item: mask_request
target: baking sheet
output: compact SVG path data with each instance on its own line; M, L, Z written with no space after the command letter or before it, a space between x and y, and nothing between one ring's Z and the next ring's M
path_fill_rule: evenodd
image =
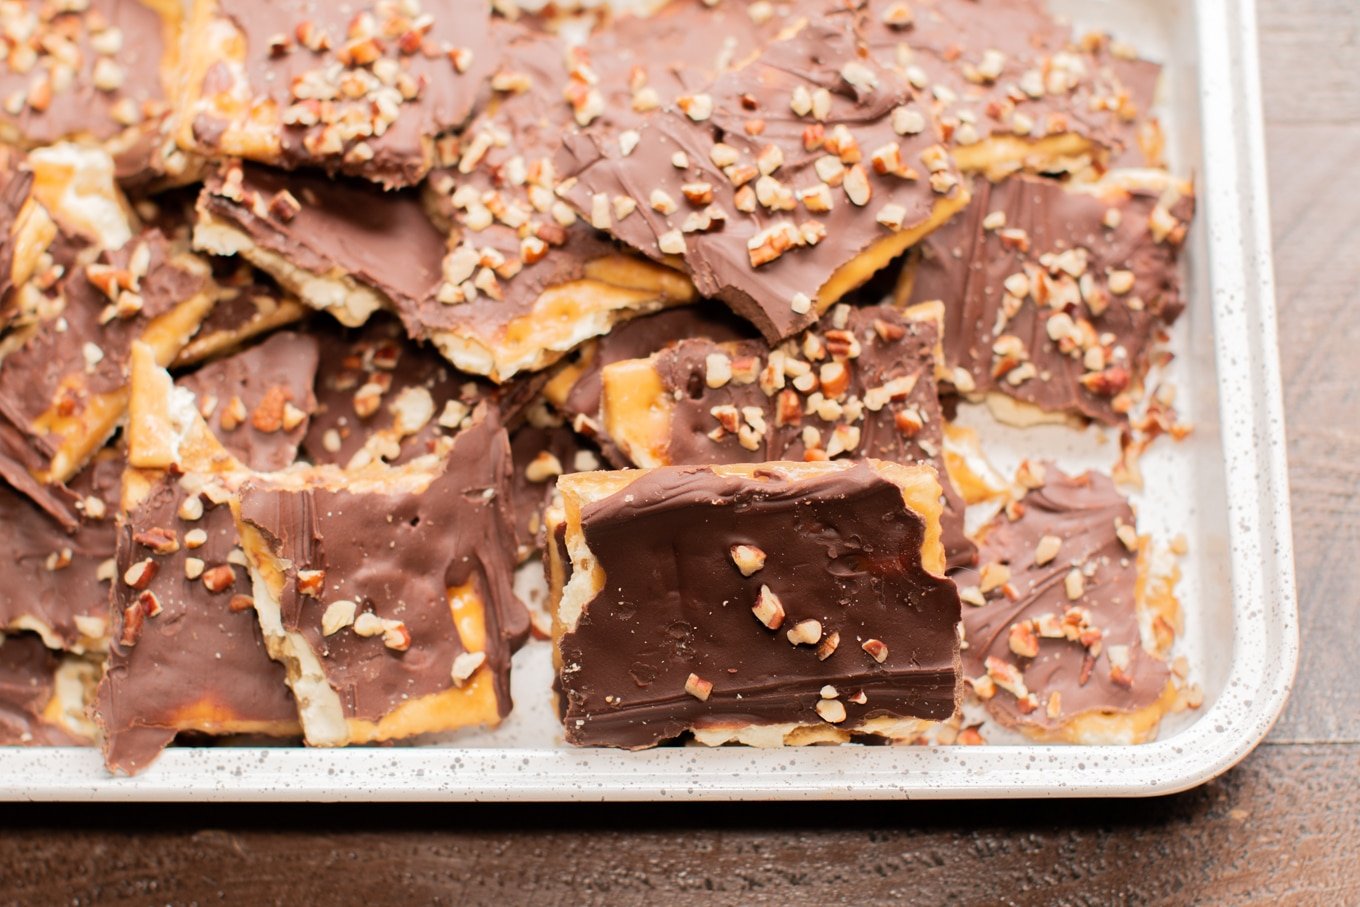
M1232 0L1057 0L1052 6L1082 27L1106 30L1166 64L1162 114L1174 170L1195 176L1200 206L1186 252L1189 306L1173 333L1174 362L1165 377L1178 387L1177 408L1196 428L1187 441L1158 440L1142 459L1145 489L1134 495L1141 529L1163 543L1182 533L1190 540L1179 588L1186 630L1177 647L1206 695L1201 709L1168 716L1157 742L1131 747L996 745L981 747L845 747L777 750L674 748L632 753L564 748L550 698L550 647L534 642L515 658L515 711L497 730L450 735L424 745L331 750L271 748L173 748L135 779L109 777L96 750L0 748L0 797L11 799L418 800L679 799L1148 795L1191 787L1230 767L1264 736L1284 703L1297 659L1297 634L1258 84L1254 6ZM1066 470L1110 469L1119 453L1116 434L1048 427L1019 431L998 426L979 408L964 407L959 422L980 430L989 459L1006 472L1023 457L1054 459Z

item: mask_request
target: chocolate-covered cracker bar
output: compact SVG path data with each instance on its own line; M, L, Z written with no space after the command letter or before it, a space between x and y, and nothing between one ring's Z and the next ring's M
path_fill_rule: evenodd
M190 163L168 138L166 125L178 55L183 15L182 4L157 0L90 0L78 3L38 2L4 4L0 9L0 31L8 52L0 67L0 141L27 147L46 145L67 139L99 143L115 157L119 179L135 185L184 176Z
M568 74L566 45L554 36L516 26L500 25L504 59L491 81L495 94L488 110L476 117L459 138L440 145L444 165L430 175L425 198L435 219L450 230L449 251L443 262L443 281L433 297L399 310L413 336L427 337L463 370L502 379L522 371L543 368L586 339L606 333L612 324L665 305L692 299L693 289L682 275L658 263L624 253L559 199L553 160L564 132L573 126L571 109L564 99L574 85Z
M957 164L963 169L986 171L997 177L1021 167L1057 173L1084 169L1086 165L1160 166L1162 141L1157 119L1151 114L1160 68L1100 34L1073 40L1068 26L1055 19L1040 0L912 0L869 0L863 7L864 32L871 53L877 61L902 73L915 87L931 95Z
M688 338L646 359L618 361L602 369L604 434L637 466L873 457L903 463L929 462L939 473L945 494L944 543L951 568L971 564L976 550L963 533L964 504L944 470L943 419L936 393L939 306L927 307L904 316L889 306L853 307L842 305L832 310L817 326L771 350L761 341L717 342Z
M174 249L155 230L138 236L116 251L101 253L97 260L69 271L59 285L53 310L26 331L21 344L0 362L0 476L50 510L50 493L41 486L61 484L72 477L114 433L127 408L129 353L134 341L150 344L160 362L172 361L214 303L207 289L207 267L200 259Z
M1137 534L1134 513L1108 477L1092 472L1072 477L1040 463L1024 470L1030 490L980 532L980 571L974 580L957 576L964 602L964 673L973 691L996 719L1037 739L1084 743L1136 743L1152 738L1164 713L1177 704L1178 694L1164 659L1179 625L1179 610L1174 594L1174 576L1155 576L1149 566L1148 539Z
M116 518L123 462L119 450L104 450L63 489L54 489L54 496L65 506L67 519L58 520L7 484L0 483L0 545L8 553L0 569L0 631L29 630L39 635L50 648L77 651L102 651L107 644L109 581L113 575Z
M920 253L904 271L899 297L912 302L939 300L945 304L944 351L947 373L955 390L972 399L985 399L1001 420L1019 424L1070 417L1119 425L1142 390L1150 349L1159 332L1176 318L1183 306L1178 259L1194 207L1189 187L1156 175L1150 179L1123 177L1092 186L1069 187L1043 179L1015 178L998 183L979 182L971 206L921 244Z
M424 457L395 468L378 465L347 473L329 466L249 481L241 490L240 523L255 582L255 607L272 655L286 666L308 744L330 746L394 739L498 721L508 713L510 654L527 634L527 614L510 587L516 554L509 494L510 446L494 408L483 404L447 447L446 455Z
M958 704L958 599L956 590L944 576L944 553L939 540L940 486L929 467L865 462L779 463L582 473L559 479L565 507L554 593L556 642L566 738L570 743L639 749L675 739L688 731L703 743L795 744L844 741L857 734L911 739L924 720L948 718ZM560 569L563 551L570 570Z
M98 670L94 664L74 656L64 656L47 648L37 635L26 634L0 635L0 746L16 745L63 746L90 744L94 736L94 729L85 715L89 694Z
M213 156L237 156L286 167L311 166L356 175L390 187L415 185L431 167L435 137L464 123L498 57L490 33L490 0L382 0L349 4L317 3L306 0L196 0L187 36L184 96L180 102L178 140L182 147Z
M45 209L37 202L32 192L34 176L17 154L0 148L0 328L7 328L20 313L17 289L27 282L37 269L49 245L56 236L56 227Z
M852 16L838 12L807 25L794 37L771 44L755 61L722 76L704 90L683 96L626 139L627 155L615 152L621 138L592 133L566 135L556 170L569 183L560 191L589 222L649 256L683 267L702 294L722 299L773 342L792 336L966 203L967 194L938 135L927 104L901 76L859 56Z
M176 387L146 345L139 343L133 347L128 449L129 468L124 477L112 601L112 643L95 705L108 768L133 774L146 768L179 733L194 732L219 736L243 733L287 738L298 734L297 711L282 668L269 658L254 612L251 579L238 539L232 506L235 490L250 472L224 448L201 415L202 388L197 396L186 386Z

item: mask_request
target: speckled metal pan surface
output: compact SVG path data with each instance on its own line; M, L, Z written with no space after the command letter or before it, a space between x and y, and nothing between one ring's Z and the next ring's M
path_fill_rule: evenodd
M110 777L96 749L0 748L0 798L15 800L356 801L678 800L1140 796L1173 792L1197 785L1231 767L1263 739L1284 705L1297 663L1298 639L1259 84L1255 11L1251 0L1061 0L1053 5L1083 26L1104 27L1166 64L1164 114L1174 168L1195 178L1201 206L1188 249L1189 309L1176 328L1172 375L1196 431L1185 443L1157 442L1143 463L1149 486L1136 500L1144 527L1164 538L1182 532L1191 540L1180 590L1187 630L1180 644L1205 695L1202 708L1169 718L1156 742L1137 746L817 747L784 750L671 748L635 753L565 748L548 702L547 646L531 646L516 659L516 711L502 729L425 745L337 750L231 747L169 749L148 771L134 778ZM1109 449L1064 429L1041 429L1034 441L1065 466L1110 465Z

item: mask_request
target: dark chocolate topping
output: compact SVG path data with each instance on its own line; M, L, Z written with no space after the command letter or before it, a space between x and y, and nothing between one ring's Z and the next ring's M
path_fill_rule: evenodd
M978 393L998 391L1051 412L1067 412L1109 424L1120 423L1128 409L1126 391L1136 391L1147 369L1149 349L1159 328L1173 322L1183 307L1177 258L1193 203L1185 199L1167 213L1154 195L1116 191L1102 197L1041 179L1015 178L996 184L980 181L970 206L922 242L911 294L912 301L941 300L946 305L944 347L947 366L967 370ZM1159 241L1158 226L1171 232ZM987 222L998 211L1005 221ZM1171 219L1162 227L1162 213Z
M810 325L818 315L811 303L837 270L895 231L927 221L939 199L962 192L923 105L915 102L910 86L899 76L859 57L852 17L837 13L805 27L796 37L771 44L758 59L649 119L630 155L607 153L600 135L568 135L556 169L579 180L566 196L592 222L643 253L659 259L677 256L701 293L723 299L774 343ZM637 206L624 218L612 213L613 200L621 196ZM684 155L679 168L672 161L677 152ZM806 190L820 194L797 199Z
M299 491L276 489L261 481L250 481L241 489L241 518L262 532L275 555L288 561L281 603L283 628L299 633L319 657L331 686L339 695L346 717L375 721L409 700L450 690L453 661L465 650L450 613L448 590L468 583L485 605L486 659L494 677L501 715L510 711L509 673L511 652L527 635L527 614L510 587L515 557L509 482L511 465L509 441L492 407L482 407L471 425L456 435L445 470L422 492L363 493L317 487ZM385 620L402 621L410 637L406 651L389 648L380 636L362 637L347 628L326 637L322 631L322 616L330 602L347 600ZM301 570L324 570L323 589L318 597L301 594L298 583Z
M889 306L850 308L843 323L834 311L799 339L780 348L781 361L800 360L814 377L826 373L827 382L814 381L807 392L797 390L789 376L770 365L771 351L759 340L725 344L696 339L683 340L654 359L666 396L675 401L667 450L669 462L677 465L811 459L869 457L903 463L928 463L936 469L945 495L944 542L951 568L973 564L976 549L963 533L964 503L950 481L943 462L943 425L934 376L937 329L933 323L907 320ZM724 356L737 376L716 389L707 384L709 355ZM754 407L763 417L763 432L749 422L747 407ZM810 457L805 434L810 427L819 435ZM738 429L725 428L720 417L735 418ZM838 364L844 375L837 377L822 369L836 370ZM831 401L821 410L815 405L828 397Z
M923 570L919 556L925 530L920 517L905 509L900 489L863 464L841 473L796 483L774 476L758 481L720 477L700 467L661 468L641 477L616 494L582 509L582 526L587 544L604 572L604 587L561 641L566 737L572 743L640 748L672 739L688 728L719 724L817 723L821 687L834 684L848 715L847 727L879 715L946 719L955 709L958 603L952 583ZM824 634L840 633L839 646L822 661L812 645L791 646L784 631L809 618L819 620ZM751 612L763 585L780 598L786 617L777 632L767 629ZM767 553L765 567L746 579L733 564L731 546L755 545ZM713 685L706 702L685 692L690 673ZM887 644L887 657L880 665L861 646L872 638ZM849 699L860 690L868 697L863 705Z
M988 593L985 606L964 608L965 639L964 670L968 678L1005 676L987 668L990 659L1000 660L1002 671L1018 668L1033 702L1025 703L999 685L986 706L1002 722L1050 729L1088 711L1132 712L1153 703L1162 694L1169 677L1166 663L1143 650L1135 601L1139 573L1138 556L1115 535L1122 524L1130 535L1135 522L1132 510L1108 477L1093 472L1071 478L1048 466L1046 484L1020 500L1021 516L1013 521L1003 514L981 532L981 565L1002 564L1009 570L1009 586ZM1086 642L1050 635L1061 631L1038 625L1043 618L1056 627L1067 617L1075 632L1087 633ZM1035 563L1040 540L1049 535L1061 543L1053 557L1041 566ZM1011 633L1024 634L1026 627L1032 635L1015 645L1037 645L1037 657L1023 657L1012 649ZM1065 579L1075 569L1082 572L1081 594L1073 600ZM1058 704L1050 714L1050 695L1058 694Z
M63 498L64 510L75 518L74 533L40 509L25 496L0 484L0 546L7 554L0 566L0 628L13 627L15 621L25 617L39 619L67 648L77 645L83 635L76 622L77 616L90 616L104 622L108 613L109 585L97 577L101 564L114 556L115 537L114 520L118 505L122 465L120 456L108 455L96 459L70 483L70 489L52 489Z
M386 191L358 180L333 180L316 173L288 173L264 167L230 165L224 174L208 178L199 202L200 208L246 232L258 247L284 257L289 263L311 273L325 275L337 269L388 296L400 311L414 307L437 291L446 238L428 219L415 191Z
M306 0L219 0L219 8L245 37L245 74L253 104L276 104L283 117L280 164L286 167L323 166L394 186L415 185L429 168L432 138L462 124L472 110L498 57L490 32L491 8L488 0L422 0L416 3L324 3ZM210 147L215 144L225 126L210 113L200 113L193 125L197 139ZM208 73L204 94L229 87L217 83L221 74Z
M117 572L112 600L113 632L107 669L99 687L97 714L104 730L105 760L111 769L134 773L145 768L182 728L231 732L243 723L288 725L297 720L296 708L282 666L269 658L255 617L250 576L236 550L237 534L230 508L201 498L202 516L192 521L178 515L187 495L173 476L164 476L154 483L148 496L127 515L118 535ZM149 581L128 582L130 568L148 561L155 566Z
M8 53L0 68L0 98L5 100L0 120L16 130L27 144L46 145L64 138L89 137L102 141L114 137L129 126L139 126L149 133L132 148L123 149L119 176L135 176L135 163L146 164L160 121L169 110L164 81L166 41L178 37L150 4L129 0L92 0L82 12L61 11L77 4L27 3L6 5L0 23ZM17 114L11 106L11 98L17 102Z
M46 648L36 635L21 634L13 636L0 636L0 746L15 745L71 745L77 742L66 732L43 721L42 714L55 692L55 674L61 663L61 656Z
M241 352L212 363L181 379L181 383L196 394L199 409L222 445L252 470L266 472L282 469L294 463L300 443L307 430L308 416L317 408L312 386L317 372L319 345L315 337L282 331Z

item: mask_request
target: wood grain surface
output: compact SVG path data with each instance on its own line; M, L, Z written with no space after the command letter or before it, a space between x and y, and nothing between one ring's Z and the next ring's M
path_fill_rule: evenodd
M1263 68L1299 591L1303 621L1303 657L1294 696L1269 741L1229 774L1193 792L1155 800L1022 803L762 804L723 806L305 807L286 806L93 808L0 805L0 904L589 904L961 903L1203 903L1360 904L1360 687L1351 676L1360 638L1360 183L1360 4L1350 0L1260 0Z

